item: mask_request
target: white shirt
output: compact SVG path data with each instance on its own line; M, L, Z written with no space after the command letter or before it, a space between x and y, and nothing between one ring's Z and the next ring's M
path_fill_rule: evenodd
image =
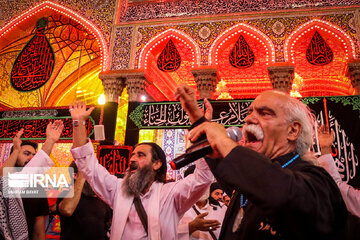
M179 239L184 240L211 240L213 239L208 231L194 231L190 237L188 225L191 221L195 219L197 215L193 208L190 208L184 215L180 221L178 227L178 235ZM203 219L213 220L217 220L222 224L227 208L225 205L221 207L209 204L208 200L206 204L201 210L195 203L195 207L201 214L206 212L210 213ZM214 235L218 238L220 234L221 224L220 227L213 231Z
M358 217L360 217L360 191L355 189L342 180L337 168L334 160L331 154L326 154L319 157L318 160L320 164L332 177L337 184L339 188L344 201L349 212Z
M145 232L137 213L133 203L133 198L123 194L122 187L123 180L109 173L104 167L100 165L94 153L92 144L89 141L86 145L72 149L71 150L73 156L79 169L95 191L113 210L113 216L110 239L122 239L126 240L135 239L162 239L166 240L177 239L177 227L179 220L184 213L202 196L213 180L213 176L204 159L197 161L197 166L194 174L190 175L186 178L179 181L165 184L157 182L154 182L147 193L141 196L142 203L148 216L148 222L149 236L146 237Z

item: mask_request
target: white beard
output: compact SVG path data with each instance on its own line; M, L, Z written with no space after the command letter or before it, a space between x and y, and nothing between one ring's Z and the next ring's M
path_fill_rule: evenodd
M248 136L249 133L255 136L258 141L259 141L263 140L264 136L264 134L262 128L258 125L252 124L248 124L250 125L244 125L243 129L242 129L245 139L249 139Z

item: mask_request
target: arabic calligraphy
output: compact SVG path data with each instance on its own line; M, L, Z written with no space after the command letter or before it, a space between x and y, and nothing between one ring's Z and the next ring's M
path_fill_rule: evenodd
M179 103L175 103L167 104L160 103L158 104L143 104L143 118L141 124L141 128L150 128L173 127L186 127L191 125L189 119L188 115L184 111ZM213 121L217 122L225 126L240 126L244 124L244 120L247 114L247 110L252 101L240 101L238 102L214 102L213 107L214 111L213 116ZM203 109L203 103L199 103L199 107Z
M33 139L33 140L46 139L46 128L49 122L54 120L53 118L51 119L37 119L1 120L0 118L0 140L11 140L20 129L24 127L24 133L22 137L30 140ZM73 131L72 121L71 117L67 118L60 118L64 123L64 129L60 139L72 139L72 129ZM93 127L92 122L90 119L86 122L87 134L89 135L92 131Z
M162 51L158 58L157 63L158 68L162 71L167 72L171 72L175 71L180 67L181 63L181 57L174 44L172 40L170 39L163 50Z
M106 168L109 172L113 174L116 173L124 173L127 168L129 164L129 161L132 148L128 146L103 146L105 147L100 147L99 152L99 163Z
M13 68L11 72L11 83L14 88L19 91L30 91L35 90L39 88L45 84L49 79L52 73L54 68L55 58L54 53L49 42L44 33L48 22L47 18L40 18L36 24L37 29L35 35L26 45L18 56L14 64Z
M333 130L335 134L334 138L333 147L334 151L332 151L332 155L338 168L340 174L343 180L343 181L347 182L352 179L356 176L356 169L359 164L358 157L355 153L355 149L353 143L350 142L348 137L345 131L341 127L339 123L335 117L331 113L331 111L328 112L329 122L329 128ZM325 120L323 115L325 114L322 110L317 117L318 122L324 124ZM317 146L319 149L318 141Z
M190 125L189 119L187 115L184 111L179 103L175 103L173 104L160 104L144 105L144 115L143 126L179 126Z
M242 35L240 35L231 52L229 56L229 60L231 65L236 68L242 69L244 68L248 68L252 66L255 60L255 58L254 53Z
M242 126L245 122L245 117L247 116L248 110L249 105L250 106L251 102L249 101L245 101L243 102L228 102L226 107L226 105L222 107L223 111L221 111L218 115L218 116L213 117L213 121L214 121L225 126ZM214 110L215 112L215 107Z
M50 109L48 110L32 110L14 111L9 111L3 112L2 117L5 118L22 118L41 117L55 117L58 113L58 111L54 109Z
M313 64L314 65L321 66L329 64L333 59L333 53L332 51L325 41L317 31L315 31L315 33L307 49L306 53L306 57L309 63Z

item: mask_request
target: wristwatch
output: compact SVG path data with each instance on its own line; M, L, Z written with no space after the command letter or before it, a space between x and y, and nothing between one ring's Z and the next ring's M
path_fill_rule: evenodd
M73 120L73 125L74 127L78 127L80 123L79 124L79 120ZM84 127L86 124L86 123L83 119L83 121L81 121L81 123Z

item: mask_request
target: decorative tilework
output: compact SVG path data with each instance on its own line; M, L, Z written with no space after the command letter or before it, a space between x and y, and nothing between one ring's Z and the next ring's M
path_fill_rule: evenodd
M240 23L244 23L256 28L271 39L275 48L275 58L276 62L281 62L285 61L284 52L284 47L285 41L290 35L296 29L301 25L315 18L326 21L340 27L344 32L348 34L355 43L357 56L360 56L360 52L356 32L349 24L350 20L354 17L353 11L340 14L334 14L314 16L293 16L277 18L269 18L245 20L233 21L192 22L184 24L174 24L170 26L166 23L162 25L143 26L137 28L137 33L138 37L135 46L135 55L132 57L135 62L135 66L138 66L139 56L141 51L148 41L153 37L168 29L177 29L189 35L199 46L201 54L201 65L208 65L208 58L210 46L218 36L228 28ZM123 59L127 58L126 62L130 62L128 50L122 57ZM123 41L124 37L122 36L118 41ZM113 68L117 69L117 66L113 64ZM119 57L119 53L117 53L117 57Z
M111 30L116 8L116 0L52 0L52 2L60 4L67 8L71 9L76 12L88 19L96 25L102 31L109 47ZM1 7L0 8L0 27L4 26L7 23L27 10L41 3L47 1L32 0L22 1L10 0L8 1L0 0Z
M188 130L180 129L164 129L163 140L162 147L165 153L167 162L168 163L173 159L181 154L185 152L185 135L187 131ZM182 176L183 169L173 171L168 164L168 176L173 179L178 180L183 177Z
M207 15L225 14L247 12L270 11L290 9L298 9L332 7L339 7L343 6L345 7L359 4L358 0L298 0L284 0L270 1L264 0L250 1L228 0L203 0L199 1L187 0L174 0L168 1L156 1L136 3L129 4L126 14L122 19L122 21L134 21L178 17L183 17Z
M111 69L114 70L125 69L129 69L130 67L130 62L131 44L133 40L132 37L133 27L118 27L115 31L115 40L113 49ZM141 41L141 36L139 40L137 41Z

